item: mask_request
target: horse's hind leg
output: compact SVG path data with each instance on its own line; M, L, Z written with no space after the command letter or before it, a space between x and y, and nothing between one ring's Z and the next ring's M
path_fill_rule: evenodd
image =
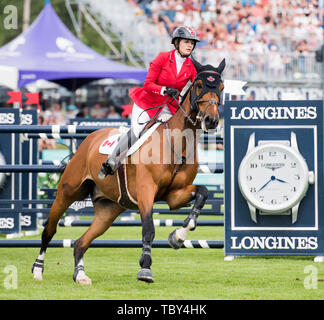
M64 203L60 197L57 197L54 202L51 208L48 220L46 222L44 229L42 233L41 242L41 248L38 256L35 262L32 267L32 271L35 280L43 280L42 276L44 269L44 260L46 251L49 243L53 237L56 232L57 224L60 218L61 218L65 211L73 202L69 203Z
M43 280L42 276L44 269L44 260L47 247L56 232L57 226L58 221L63 215L66 210L74 201L79 200L83 200L89 193L91 185L91 181L83 183L79 188L72 187L72 184L67 182L65 184L63 175L58 186L57 193L56 197L51 208L47 222L42 233L41 243L41 247L40 252L35 262L32 267L32 271L35 280Z
M88 230L74 243L74 252L75 268L73 276L73 280L77 283L88 285L92 283L91 279L85 274L84 267L83 256L93 240L104 233L112 224L116 217L125 210L125 209L118 205L107 199L102 199L94 202L94 218L92 223Z

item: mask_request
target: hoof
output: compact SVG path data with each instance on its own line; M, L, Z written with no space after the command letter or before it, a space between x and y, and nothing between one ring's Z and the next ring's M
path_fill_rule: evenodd
M80 277L77 277L75 282L82 285L92 285L92 281L88 276L84 275L85 276L78 278Z
M178 229L175 230L171 233L169 234L168 241L169 245L173 248L177 250L178 249L182 247L184 241L181 239L176 239L176 230Z
M32 267L33 279L35 280L42 281L43 279L42 275L44 270L44 264L39 262L35 262Z
M43 279L42 274L42 270L39 268L35 267L33 271L33 279L38 281L42 281Z
M92 283L92 281L85 273L83 266L81 267L79 267L75 268L75 271L73 275L73 280L77 283L83 285L91 285Z
M137 280L144 281L148 283L153 283L154 281L153 275L151 269L143 268L138 272L137 276Z

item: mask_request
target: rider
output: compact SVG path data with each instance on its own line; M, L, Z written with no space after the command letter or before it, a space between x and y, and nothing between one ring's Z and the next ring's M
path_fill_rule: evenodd
M196 33L192 28L185 26L180 26L174 30L171 42L176 49L168 52L161 52L151 63L144 84L143 88L137 87L130 90L129 94L131 99L134 101L131 120L131 128L128 133L123 135L112 153L102 167L98 175L100 178L104 178L107 174L113 174L118 167L120 162L119 155L124 153L135 143L148 121L160 114L168 114L172 115L178 110L178 105L172 99L177 97L189 80L193 81L196 74L196 70L191 59L189 57L195 47L196 43L200 41ZM152 108L152 107L164 105L162 110L158 108Z

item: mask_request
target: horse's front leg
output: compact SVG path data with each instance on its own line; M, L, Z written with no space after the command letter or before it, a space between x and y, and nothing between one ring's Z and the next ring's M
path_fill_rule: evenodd
M141 211L142 229L142 254L140 258L139 263L141 268L137 275L137 280L144 281L150 283L154 282L153 273L152 275L151 267L152 263L151 252L152 245L155 234L155 229L153 221L152 214L153 204L151 208L146 211L142 213Z
M152 275L151 267L152 263L151 252L152 245L155 234L155 229L152 216L155 193L156 188L154 184L145 185L145 189L138 186L137 190L138 198L138 207L139 207L142 224L142 254L140 258L139 263L141 268L137 275L137 280L144 281L150 283L154 282L153 273Z
M169 235L168 240L170 246L175 249L179 249L182 245L186 238L188 231L193 231L196 227L197 223L197 219L205 203L208 196L208 189L204 186L198 186L190 185L185 188L173 191L168 194L167 201L171 209L177 208L182 206L195 198L195 201L190 213L184 221L182 228L176 229Z

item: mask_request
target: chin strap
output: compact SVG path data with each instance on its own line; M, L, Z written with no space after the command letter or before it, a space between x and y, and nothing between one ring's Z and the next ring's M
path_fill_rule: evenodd
M188 55L183 55L178 49L177 51L182 58L188 58L191 54L191 53Z

